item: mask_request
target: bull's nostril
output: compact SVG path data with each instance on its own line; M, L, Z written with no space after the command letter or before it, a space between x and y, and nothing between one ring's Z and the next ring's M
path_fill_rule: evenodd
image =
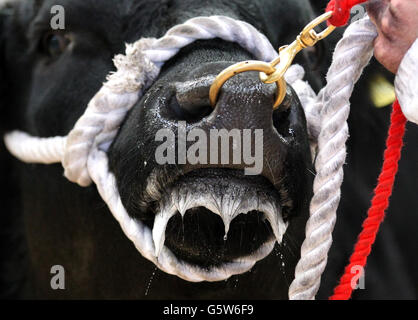
M214 77L204 77L199 79L185 82L178 82L174 84L176 94L170 99L169 107L172 111L178 120L184 120L188 122L195 122L199 121L210 114L213 110L209 102L209 89Z
M289 107L288 109L284 109L275 111L273 114L273 124L279 134L283 137L287 137L292 135L292 131L290 129L290 122L289 118L291 109L290 111Z
M279 134L284 138L293 136L293 132L291 129L291 123L290 118L292 110L291 105L292 104L291 91L290 94L287 94L283 101L283 102L279 108L273 112L273 125Z
M185 106L180 104L176 96L174 94L169 101L169 107L176 120L181 120L185 121L189 123L194 123L199 121L205 117L211 114L213 109L207 104L197 105L192 106L190 105Z
M295 117L295 111L292 105L294 102L294 93L290 86L287 87L286 95L282 103L278 109L273 112L273 125L279 134L284 138L293 137L294 133L293 127L298 124L297 121L299 121ZM293 111L293 116L291 115Z

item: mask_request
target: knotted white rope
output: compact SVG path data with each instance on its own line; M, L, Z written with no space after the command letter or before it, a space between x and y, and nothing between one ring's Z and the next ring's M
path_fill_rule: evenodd
M319 94L319 104L312 106L315 108L320 107L321 128L318 139L318 151L315 165L317 173L314 182L314 194L310 206L310 217L306 226L306 236L301 249L301 258L296 267L295 278L290 287L289 294L289 299L313 299L319 289L321 276L326 266L328 253L332 243L332 233L336 220L336 213L340 199L340 189L343 179L343 167L346 157L346 141L348 137L348 128L347 121L350 110L350 105L349 101L355 84L373 55L373 41L377 35L375 27L369 19L365 18L354 23L348 27L341 41L337 44L334 54L332 63L327 75L327 84Z
M124 232L144 257L151 261L164 271L190 281L218 281L249 270L256 262L269 254L274 243L268 243L250 257L241 258L221 267L204 270L179 260L165 247L157 259L150 229L128 215L120 199L114 175L109 171L106 151L117 134L118 129L126 114L158 76L161 66L183 47L198 39L208 39L217 38L238 43L260 60L271 62L278 55L265 36L249 24L226 17L216 16L194 18L169 30L162 39L142 39L127 47L126 54L116 56L114 61L117 69L90 102L84 114L67 137L38 138L19 132L13 132L5 136L6 145L13 155L25 162L49 164L62 161L67 179L86 187L94 180L101 196L121 225ZM311 215L307 223L305 240L302 247L301 258L296 269L295 279L290 286L289 299L312 299L316 294L332 240L331 234L334 226L343 175L342 168L345 158L345 144L348 134L346 121L349 113L349 100L354 84L371 55L371 46L374 29L368 18L351 25L337 47L332 65L328 74L328 84L317 97L307 82L303 81L304 71L300 66L292 66L286 75L286 80L294 87L305 109L313 150L317 149L318 155L316 163L317 174L314 184L314 195L311 205Z

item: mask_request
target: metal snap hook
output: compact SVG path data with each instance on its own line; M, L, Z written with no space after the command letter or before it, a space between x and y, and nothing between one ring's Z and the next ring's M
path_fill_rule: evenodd
M276 99L273 106L273 110L277 109L284 99L286 95L286 83L284 79L284 75L291 65L294 59L299 52L306 47L313 46L319 41L325 38L335 30L335 27L331 25L321 32L317 33L314 28L332 17L332 12L328 12L311 21L302 31L294 42L287 46L284 46L279 49L279 57L270 63L259 61L248 61L240 62L229 67L222 71L216 78L211 86L209 94L210 104L215 107L220 90L226 81L232 77L240 73L250 71L260 71L260 80L265 83L276 83L277 87L277 92Z

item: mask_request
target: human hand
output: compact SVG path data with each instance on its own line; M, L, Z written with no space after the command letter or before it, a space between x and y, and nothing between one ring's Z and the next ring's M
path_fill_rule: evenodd
M390 71L396 74L403 57L414 42L418 37L418 0L371 0L368 5L367 9L370 17L377 27L378 31L378 36L375 40L374 44L375 56L380 63Z

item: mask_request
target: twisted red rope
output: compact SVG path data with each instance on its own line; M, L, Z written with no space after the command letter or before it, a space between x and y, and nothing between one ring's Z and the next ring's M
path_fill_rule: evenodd
M405 129L406 119L402 112L398 101L395 101L391 117L391 123L386 144L386 150L384 154L384 161L382 171L379 177L378 182L372 202L371 208L369 209L367 217L363 224L363 229L359 236L352 255L338 286L334 289L334 295L329 299L334 300L345 300L350 299L353 290L352 279L357 275L352 273L354 267L360 266L364 268L381 223L385 216L385 212L389 205L389 199L391 195L398 168L398 163L400 159Z
M384 154L384 160L381 174L378 179L378 184L374 192L374 196L366 219L363 223L362 230L359 236L352 255L338 286L334 289L334 293L329 300L347 300L351 298L353 287L353 279L358 274L351 272L359 267L364 268L376 238L380 225L384 219L386 211L389 205L389 199L392 193L394 183L397 172L403 144L403 139L405 131L406 119L402 111L397 99L393 106L389 131ZM364 2L367 0L331 0L328 5L326 11L333 11L333 16L328 22L336 27L346 25L350 17L350 11L353 6Z
M326 8L326 12L333 11L333 16L327 21L331 24L337 27L346 25L350 17L350 11L353 6L366 2L368 0L331 0Z

